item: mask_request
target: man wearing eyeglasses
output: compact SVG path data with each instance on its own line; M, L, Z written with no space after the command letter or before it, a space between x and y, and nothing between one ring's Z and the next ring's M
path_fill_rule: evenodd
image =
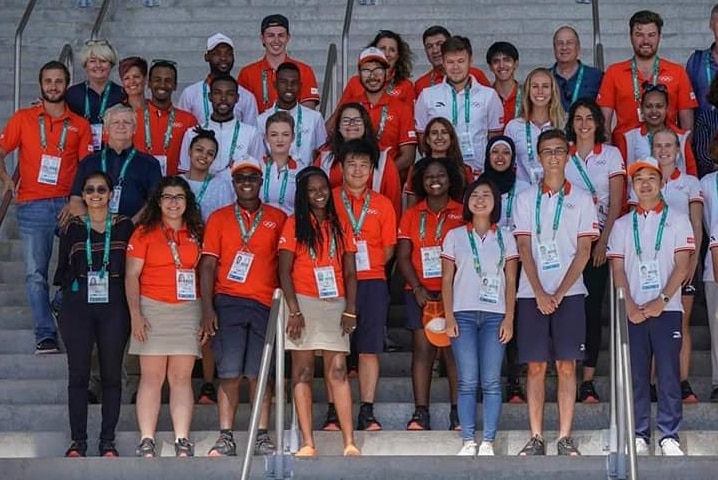
M714 37L714 41L710 47L706 49L699 49L694 51L689 58L686 65L686 69L698 100L699 106L696 113L697 117L704 111L710 111L714 108L708 100L708 95L711 83L718 71L718 3L711 8L709 27Z
M45 64L40 70L39 79L42 101L37 105L18 111L11 117L0 136L0 182L2 186L0 200L15 194L17 206L16 210L25 267L27 294L33 317L36 346L36 354L58 353L56 327L51 312L49 299L48 272L56 224L64 224L70 217L67 201L80 159L93 151L90 126L87 121L70 110L64 100L70 81L69 71L61 62L52 61ZM20 180L17 186L6 170L4 160L10 153L19 148L18 165Z
M230 38L220 32L208 37L204 59L209 65L210 71L206 79L193 84L187 87L182 91L178 104L179 108L190 112L198 121L205 129L212 112L209 100L209 92L211 80L218 75L223 74L230 75L234 65L234 43ZM252 92L238 85L237 92L238 99L234 108L234 116L248 125L256 125L256 118L258 114L257 104Z
M657 51L660 43L663 21L660 15L651 11L644 10L635 13L629 21L630 40L635 54L631 59L613 64L607 69L602 81L597 100L603 112L607 129L611 128L614 112L616 116L616 125L613 131L613 141L616 142L618 134L639 126L642 119L640 104L644 81L654 85L663 84L668 88L669 106L667 123L677 125L686 130L692 130L694 121L694 110L698 105L690 81L684 68L678 64L659 57Z
M162 175L176 175L178 171L181 144L185 133L188 129L197 124L197 121L190 112L174 107L172 103L172 94L177 88L177 71L175 62L167 60L154 60L148 73L151 98L144 108L136 109L137 125L141 126L135 130L134 143L139 150L153 155L160 165Z
M556 62L551 68L551 72L556 80L563 108L567 112L572 104L579 98L588 98L595 100L604 74L599 69L583 64L579 59L581 48L580 41L577 31L572 27L565 25L556 30L553 37L553 49Z

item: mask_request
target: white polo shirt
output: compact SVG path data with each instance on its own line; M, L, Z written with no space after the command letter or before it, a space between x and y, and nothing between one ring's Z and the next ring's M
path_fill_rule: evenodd
M290 150L290 155L303 167L312 165L315 151L326 142L327 136L324 120L319 112L298 104L289 111L295 122L295 138ZM266 132L266 120L274 113L279 110L276 104L257 117L257 126L263 137ZM268 155L269 152L269 146L265 144L265 150ZM298 112L301 111L301 119Z
M538 136L544 131L554 128L550 122L540 125L529 121L529 127L530 135L527 136L526 127L526 121L522 118L513 118L505 127L504 134L512 139L515 145L516 152L517 174L517 178L529 183L533 183L537 176L543 179L543 171L537 149ZM537 173L533 176L533 181L531 173L533 167Z
M597 238L599 233L596 211L591 195L580 189L574 187L567 180L563 186L565 193L562 210L554 236L553 225L560 196L558 193L553 194L541 185L533 185L517 195L514 215L514 236L530 236L533 259L537 269L539 280L545 292L551 295L556 292L577 252L578 239L582 237ZM517 298L535 298L534 292L524 271L522 271L517 294ZM551 268L542 268L540 249L556 252L557 267L554 261ZM588 294L581 275L567 292L566 296ZM538 188L542 189L540 212L541 236L537 235L536 209ZM552 238L555 243L555 248L551 248Z
M471 75L467 101L465 88L454 96L454 88L446 80L436 85L424 89L415 103L415 121L417 133L424 133L430 120L437 117L442 117L449 120L454 126L458 138L461 144L462 137L469 139L473 149L473 159L462 146L462 152L464 163L470 164L475 171L483 171L486 145L490 131L501 131L504 126L502 101L494 89L482 85ZM469 106L468 116L466 110L467 102ZM454 119L454 109L456 114Z
M240 122L235 119L224 122L216 122L210 119L206 129L214 131L219 147L216 157L210 168L210 173L217 173L229 167L232 162L247 159L259 163L264 154L264 147L262 143L262 137L256 127ZM190 166L189 145L196 134L192 129L188 129L184 136L180 153L179 171L188 171ZM236 142L232 142L235 136L236 129Z
M690 203L695 202L704 202L700 182L695 176L683 174L676 168L661 190L662 195L670 208L685 215L689 215L690 211ZM629 200L629 205L634 206L638 204L637 198L633 188L631 188Z
M200 125L204 127L212 112L212 105L208 98L209 92L209 85L207 79L187 86L181 93L178 104L178 108L191 112L198 121ZM256 121L258 114L258 110L255 98L253 94L242 86L238 85L238 100L234 110L235 117L240 119L243 123L256 126Z
M616 176L625 176L626 172L623 165L623 161L620 151L616 147L606 144L597 144L585 159L581 159L573 145L569 154L569 160L565 168L566 179L570 181L573 186L580 188L591 194L591 187L596 193L595 203L600 230L605 226L609 206L610 188L610 179ZM589 185L576 164L578 162L589 181ZM616 202L622 203L623 199L615 199Z
M227 169L212 176L200 199L199 196L202 192L204 183L203 181L190 180L185 173L181 175L188 183L199 204L202 218L205 223L211 214L218 209L231 204L235 201L236 196L229 171Z
M650 137L647 129L645 125L635 128L623 133L626 151L626 156L625 163L627 168L634 162L639 159L643 159L653 155L652 152ZM691 148L689 140L690 131L684 132L675 131L679 139L680 147L678 155L676 159L676 165L682 173L687 174L686 155L687 148Z
M447 233L443 243L441 257L454 262L456 269L453 284L453 311L479 311L503 314L506 310L506 282L504 268L506 262L519 257L515 240L512 235L501 229L492 228L482 238L476 233L471 224L455 228ZM482 273L480 277L475 267L474 255L468 235L473 237L479 257ZM493 288L495 297L490 293L486 294L484 284L488 285L491 279L495 280L499 283L488 287L489 291ZM499 240L499 231L504 245L503 262L498 266L501 255L501 250Z
M705 257L703 279L705 281L714 282L714 276L711 249L718 246L718 183L718 172L713 172L704 176L700 181L701 190L703 194L704 201L703 218L704 231L709 235L709 250Z
M530 184L517 178L515 182L514 189L501 195L502 202L500 226L507 232L512 233L514 229L514 225L513 218L515 210L515 201L518 194L531 186Z
M656 287L642 289L640 272L642 267L641 260L636 252L633 227L633 212L626 214L616 221L610 234L607 254L608 258L622 258L631 296L636 304L642 305L658 297L663 290L675 266L675 253L682 251L695 252L695 241L688 216L673 209L669 205L660 250L655 252L656 239L663 210L663 202L658 208L647 212L637 207L638 228L643 262L657 261L659 277ZM664 309L667 311L683 311L681 303L681 290L677 289Z
M270 162L269 157L265 156L262 161L263 181L259 194L263 203L272 205L282 210L288 215L294 214L294 203L296 187L296 175L303 167L297 163L294 159L290 158L288 164L279 171L276 162Z

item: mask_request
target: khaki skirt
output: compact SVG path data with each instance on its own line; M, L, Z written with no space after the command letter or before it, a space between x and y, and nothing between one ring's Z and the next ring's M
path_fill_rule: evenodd
M150 325L145 342L140 342L131 336L129 349L128 353L134 355L152 355L156 356L175 355L190 355L200 357L201 353L199 342L199 337L201 314L201 307L200 300L180 302L175 304L156 301L145 297L140 297L140 306L142 314Z
M285 344L287 350L299 350L303 351L314 350L324 350L336 352L349 352L350 342L350 335L342 335L341 316L345 309L346 302L344 298L325 300L297 294L297 298L300 310L304 318L305 327L300 338L295 341L290 340L285 334ZM289 309L285 307L285 323L288 319Z

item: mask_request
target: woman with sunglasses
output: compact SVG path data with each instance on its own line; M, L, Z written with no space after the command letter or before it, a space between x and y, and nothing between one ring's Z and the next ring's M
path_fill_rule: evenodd
M624 201L624 187L626 180L626 171L623 165L623 159L618 149L605 143L607 139L603 116L599 107L593 99L580 98L571 105L565 132L570 143L569 160L565 169L566 179L574 186L592 194L597 213L600 235L598 240L592 244L591 257L583 270L583 280L589 295L585 298L586 330L585 355L583 362L583 380L578 389L578 401L585 403L596 403L600 401L593 382L599 351L601 347L602 317L602 305L609 274L607 259L607 245L614 223L620 216Z
M351 392L347 376L346 356L349 351L350 334L356 329L356 280L355 257L356 246L350 228L340 222L335 208L328 177L321 168L310 166L298 173L295 200L295 213L285 222L279 244L279 280L285 296L287 310L286 325L287 348L292 354L292 384L294 400L302 434L302 445L295 456L308 457L317 456L313 435L312 404L312 382L314 377L315 353L323 355L324 377L332 395L343 439L345 457L361 454L355 443L353 431Z
M114 190L111 179L103 172L92 172L85 176L82 186L82 198L88 212L80 217L74 217L61 233L58 265L54 281L63 291L63 307L60 312L58 323L67 352L68 376L68 405L72 442L65 457L85 457L87 450L87 427L88 391L93 345L97 345L99 359L102 394L102 418L99 447L99 456L114 457L119 456L115 444L115 430L119 417L121 401L123 356L130 330L130 322L125 295L124 281L125 269L125 251L134 227L129 217L109 214L108 206Z
M679 154L676 158L676 166L682 173L697 176L698 172L695 158L690 140L691 131L685 131L674 125L668 125L666 121L669 104L667 87L662 84L653 85L647 81L644 85L644 92L641 98L641 112L642 122L640 126L623 133L616 135L616 145L622 153L627 168L638 159L644 159L652 155L652 149L655 133L659 130L668 128L674 131L678 137L680 146Z
M126 98L126 102L135 110L145 107L147 101L145 97L145 90L147 86L148 74L148 66L147 62L144 58L136 56L130 56L119 61L118 68L118 72Z
M342 172L338 156L339 149L347 140L362 139L379 148L368 112L361 104L349 102L339 107L336 114L337 121L327 143L319 149L314 165L322 168L329 177L331 187L335 188L342 185ZM398 170L395 162L396 152L390 149L379 151L379 160L378 164L369 180L371 189L382 194L390 199L398 216L401 211L401 182Z
M193 411L192 372L196 358L200 356L200 319L201 315L196 268L199 259L202 235L202 221L196 198L187 182L179 176L163 177L150 199L127 248L127 271L125 279L126 294L130 312L132 331L129 353L140 357L140 381L137 393L136 408L141 440L135 453L141 457L154 457L156 453L155 435L163 385L166 378L170 387L170 410L175 436L175 452L177 456L193 456L193 446L188 440Z

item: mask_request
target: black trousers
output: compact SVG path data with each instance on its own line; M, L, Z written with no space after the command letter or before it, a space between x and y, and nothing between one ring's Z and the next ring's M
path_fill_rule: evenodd
M58 321L61 334L67 351L68 373L68 407L72 441L87 440L88 387L89 385L93 345L97 344L102 388L102 419L100 439L113 441L115 437L115 430L119 417L121 402L123 355L130 332L130 319L124 291L124 282L120 279L111 279L109 285L109 303L99 304L88 304L86 284L81 281L79 291L73 292L65 288L63 292L63 304Z
M609 262L604 263L603 265L597 268L593 266L591 258L584 269L583 274L583 278L588 294L585 300L586 330L585 355L583 366L595 368L596 366L601 345L602 329L602 312L603 300L609 276Z

